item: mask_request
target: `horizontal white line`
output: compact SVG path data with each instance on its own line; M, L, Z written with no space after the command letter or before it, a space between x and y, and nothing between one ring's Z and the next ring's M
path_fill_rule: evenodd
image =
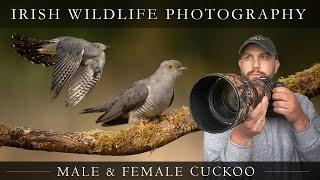
M53 171L11 171L9 170L5 172L10 173L49 173Z
M311 171L263 171L266 172L275 172L288 173L307 173Z

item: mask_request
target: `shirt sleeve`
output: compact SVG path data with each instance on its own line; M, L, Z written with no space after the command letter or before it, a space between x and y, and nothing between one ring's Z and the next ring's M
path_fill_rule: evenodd
M307 97L300 94L297 97L303 110L308 117L310 121L308 126L302 131L299 132L293 131L294 136L295 140L295 145L300 161L320 161L320 119L316 112L315 108L313 104Z
M230 140L230 138L231 130L225 132L216 134L212 134L210 133L204 132L204 160L212 162L212 161L237 162L243 162L250 161L251 147L252 146L243 146L236 144Z

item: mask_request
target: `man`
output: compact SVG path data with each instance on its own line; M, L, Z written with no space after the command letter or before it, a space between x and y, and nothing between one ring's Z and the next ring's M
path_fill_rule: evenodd
M273 110L279 114L283 115L283 117L271 118L266 116L267 108L269 103L267 97L264 97L262 101L252 112L247 120L232 129L225 132L216 134L204 133L204 157L205 161L320 161L320 119L317 115L313 104L307 97L301 94L294 93L285 87L278 87L273 89ZM253 80L263 76L272 78L276 73L280 65L276 49L272 41L268 38L261 35L255 35L247 40L240 48L239 53L242 57L237 61L242 75L251 80Z

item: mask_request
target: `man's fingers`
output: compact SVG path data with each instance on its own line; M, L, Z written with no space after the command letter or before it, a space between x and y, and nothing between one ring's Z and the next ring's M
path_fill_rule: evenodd
M274 101L273 103L273 107L276 108L282 108L287 109L290 105L288 102L284 101Z
M263 113L265 111L266 111L269 104L268 98L265 96L264 96L261 102L262 104Z
M272 90L274 94L275 93L284 93L288 94L290 90L286 87L277 87Z
M259 118L260 116L264 116L267 110L268 104L269 104L268 99L267 97L264 97L260 103L258 105L251 113L249 117L249 121L252 120Z
M256 131L261 132L262 132L263 129L265 125L266 120L267 119L263 118L262 119L258 121L258 124L257 122L255 129L256 127Z
M287 100L289 96L288 94L282 93L273 93L272 98L274 100L287 101Z
M259 114L262 109L263 105L262 103L263 102L259 103L256 107L251 113L249 118L252 119L253 119Z
M263 130L265 122L265 117L269 103L268 98L266 97L264 97L260 103L257 106L251 113L248 119L243 123L243 127L247 129L249 131L255 134L259 133Z
M285 115L287 111L287 109L283 108L273 108L274 112L278 113L279 114Z
M269 101L267 97L265 95L262 100L263 108L264 109L266 110L269 104Z

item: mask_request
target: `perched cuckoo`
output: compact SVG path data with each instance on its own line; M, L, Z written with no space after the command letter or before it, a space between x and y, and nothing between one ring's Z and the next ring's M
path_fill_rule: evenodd
M66 107L75 107L97 83L100 80L105 62L105 55L104 51L108 46L101 43L92 43L83 39L79 38L65 36L63 37L59 37L49 40L40 40L20 35L14 34L12 36L13 41L13 45L16 49L16 51L19 55L23 56L28 60L35 64L42 64L47 67L53 66L53 79L51 87L53 94L52 99L56 98L64 86L69 82L69 87L65 104Z
M92 108L85 109L82 113L87 113L104 112L104 114L99 117L96 122L98 123L102 123L102 126L107 126L120 124L127 123L132 123L136 124L143 121L150 121L150 119L159 115L167 109L171 105L174 98L174 85L176 78L182 75L182 71L186 69L179 61L175 60L167 60L162 62L160 66L154 74L147 78L134 82L134 84L123 92L111 102Z

